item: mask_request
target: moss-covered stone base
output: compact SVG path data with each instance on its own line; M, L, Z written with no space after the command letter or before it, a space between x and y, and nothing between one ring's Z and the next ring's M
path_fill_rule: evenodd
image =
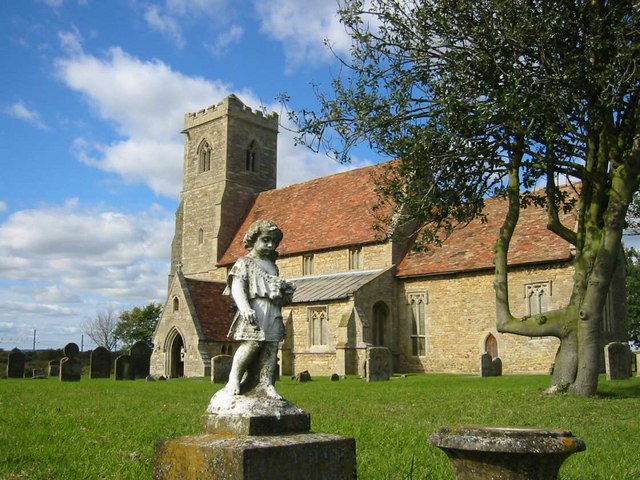
M337 480L356 479L356 464L355 439L327 434L317 434L311 433L290 435L250 436L218 433L189 436L157 442L155 454L154 478L158 480L277 480Z

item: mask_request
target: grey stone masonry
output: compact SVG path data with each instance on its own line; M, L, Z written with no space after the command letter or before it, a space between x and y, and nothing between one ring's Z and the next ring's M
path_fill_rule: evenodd
M383 347L368 347L366 351L366 373L365 378L367 382L382 381L386 381L390 379L393 373L393 363L390 349Z
M611 342L604 347L604 351L606 374L608 380L621 380L631 378L631 362L632 360L631 351L628 343L622 342Z
M212 358L211 363L211 383L226 383L229 379L229 374L231 369L232 363L232 356L228 355L217 355Z

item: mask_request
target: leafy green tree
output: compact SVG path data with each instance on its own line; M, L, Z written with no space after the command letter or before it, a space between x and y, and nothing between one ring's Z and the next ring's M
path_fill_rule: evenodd
M626 280L627 302L628 314L629 338L636 346L640 346L640 252L633 248L625 250L627 262L627 275Z
M142 308L137 306L129 310L121 312L115 331L116 337L122 342L124 347L128 347L139 341L145 341L151 348L153 345L152 341L154 332L162 311L162 305L158 303L151 303Z
M301 129L300 141L316 149L323 149L347 162L352 146L365 141L379 153L399 159L379 181L381 204L390 203L394 208L379 208L381 225L400 227L415 220L423 224L423 240L435 245L458 225L483 216L484 200L489 196L505 197L509 206L496 246L495 276L498 331L528 336L554 336L560 339L551 391L565 385L578 396L596 394L603 308L615 269L623 257L621 243L625 215L640 182L640 9L634 0L343 0L338 14L352 39L351 55L344 61L344 74L334 80L330 94L319 92L320 109L290 113ZM508 299L507 252L521 209L532 204L546 208L549 229L575 247L575 279L570 301L564 309L518 319L511 312ZM578 222L563 223L563 213L573 209Z

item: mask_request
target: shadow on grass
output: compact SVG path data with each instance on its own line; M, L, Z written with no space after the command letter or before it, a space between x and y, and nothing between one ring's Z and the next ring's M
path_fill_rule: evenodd
M640 377L637 377L626 380L600 381L597 396L602 398L611 399L635 399L640 398Z

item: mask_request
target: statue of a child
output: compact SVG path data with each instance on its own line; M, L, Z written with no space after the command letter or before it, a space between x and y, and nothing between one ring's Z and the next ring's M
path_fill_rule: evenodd
M273 221L259 219L250 226L244 237L244 247L251 251L245 256L238 259L229 273L225 293L232 296L236 304L238 311L228 333L228 337L242 342L234 356L228 383L225 388L231 394L238 395L256 388L270 398L282 399L274 386L276 376L278 344L286 336L281 310L281 306L291 303L295 289L295 285L279 277L279 272L275 262L278 255L276 250L283 236L282 232Z

